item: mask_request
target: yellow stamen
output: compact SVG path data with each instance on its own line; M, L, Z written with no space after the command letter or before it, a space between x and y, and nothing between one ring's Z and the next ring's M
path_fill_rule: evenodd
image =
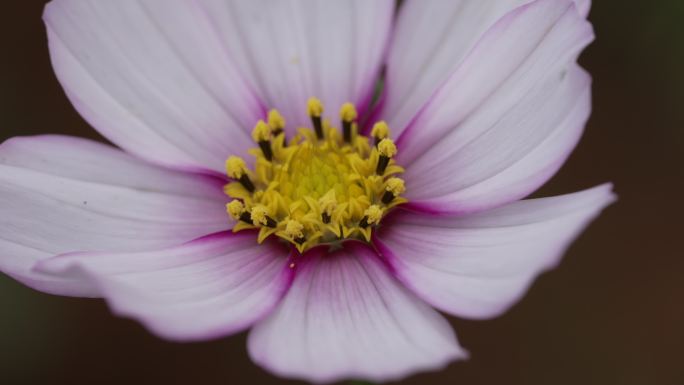
M391 158L397 153L397 148L393 141L388 138L386 138L381 140L378 144L378 151L381 155L386 157Z
M246 211L246 209L244 205L241 201L237 200L233 200L226 205L227 209L227 211L234 219L238 220L240 219L242 214Z
M228 176L234 179L238 179L246 174L247 167L245 162L242 158L235 156L230 156L226 162L226 168Z
M257 224L264 226L268 225L268 211L266 207L262 205L258 205L254 207L253 206L251 213L251 218L254 223Z
M322 102L318 99L313 97L308 100L307 107L307 112L311 118L314 129L317 139L322 140L324 137L323 125L322 120L323 106Z
M279 111L275 109L271 109L268 114L268 125L271 127L272 131L276 132L285 128L286 122L283 116L279 112Z
M255 126L252 132L252 137L254 141L258 143L264 141L270 140L271 131L271 127L264 122L263 120L259 120Z
M351 143L352 141L354 121L357 117L357 112L353 104L348 102L343 105L340 110L340 115L342 122L343 134L343 138L345 143Z
M304 238L304 235L302 231L304 227L299 221L295 220L288 220L284 233L286 236L294 240L300 240Z
M395 145L391 139L385 138L380 141L377 145L379 155L376 170L376 174L381 176L385 175L385 173L392 157L397 154L397 149Z
M347 239L371 240L375 227L392 208L407 201L401 195L405 189L404 181L396 176L404 170L391 159L398 151L389 136L389 129L385 123L376 124L374 131L377 147L372 147L367 137L356 133L357 110L350 102L340 108L341 132L322 118L324 104L312 97L307 104L307 111L311 117L312 128L300 128L298 134L286 141L278 132L285 126L285 120L275 109L269 112L267 123L258 121L251 136L260 145L248 152L256 157L254 170L250 171L242 158L230 157L226 162L227 175L239 182L225 185L224 192L235 199L226 205L227 212L237 220L233 231L258 228L257 242L261 242L271 236L276 236L290 243L301 253L319 244L335 244Z
M377 143L383 139L388 138L390 134L390 130L389 127L385 121L381 121L376 123L375 123L371 131L371 136L376 139Z
M398 196L404 192L405 192L405 184L403 180L399 178L395 177L391 177L386 181L385 186L385 190L392 193L394 196Z
M317 98L313 97L308 99L307 106L307 112L309 116L316 117L321 117L321 116L323 112L323 105L321 101Z
M319 199L319 203L321 210L321 212L329 217L332 215L333 211L337 205L337 201L335 197L335 190L333 189L327 192L324 196Z
M343 122L350 122L354 121L357 117L357 112L353 104L348 102L344 104L343 104L340 110L340 116Z
M366 221L368 225L374 225L379 224L383 214L383 210L378 206L376 205L372 205L369 207L364 212L364 218L367 218Z

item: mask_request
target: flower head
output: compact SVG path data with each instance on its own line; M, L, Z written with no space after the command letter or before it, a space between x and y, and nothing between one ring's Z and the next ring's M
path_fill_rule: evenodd
M577 143L590 112L590 78L575 60L594 35L586 17L589 1L556 0L469 2L404 1L395 22L394 0L333 2L234 0L108 2L93 0L53 0L44 11L54 71L77 110L102 134L122 149L76 138L53 136L11 139L0 145L0 270L31 287L54 294L105 298L116 314L137 319L159 337L180 341L210 339L249 329L248 348L252 360L275 374L323 383L352 377L386 382L418 371L434 370L467 356L444 317L431 307L462 317L485 318L499 315L519 299L536 275L554 266L575 237L614 198L609 185L559 197L522 200L556 172ZM376 104L371 98L383 65L385 90Z

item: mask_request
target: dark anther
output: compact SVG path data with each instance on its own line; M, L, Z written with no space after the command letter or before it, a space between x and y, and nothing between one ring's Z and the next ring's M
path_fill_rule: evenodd
M391 158L384 155L380 155L379 158L376 170L376 174L379 175L383 175L389 163L390 159Z
M327 224L331 222L331 216L326 213L322 213L321 215L323 223L325 223Z
M344 142L349 143L351 143L352 133L352 122L350 121L344 121L343 119L342 123L343 129L343 136Z
M306 240L304 236L303 236L301 237L300 237L294 240L297 244L303 244Z
M377 149L377 147L380 141L382 141L383 138L378 137L374 137L374 145Z
M282 128L278 128L274 130L273 129L272 136L277 139L278 135L283 134L283 146L287 146L287 139L285 135L284 131Z
M258 142L259 145L262 151L262 152L267 160L271 161L273 157L273 153L271 148L271 144L269 140L263 140Z
M239 179L239 181L249 192L253 192L255 191L255 187L249 178L247 174L243 174Z
M323 139L323 135L322 118L319 116L311 116L312 121L318 140Z
M364 216L360 222L359 225L361 228L367 228L369 226L368 221L368 216Z
M381 199L382 203L387 204L388 204L395 198L394 194L390 191L385 191Z
M267 227L274 228L277 226L277 222L272 218L268 216L265 217L267 223L266 224Z
M253 221L249 212L246 211L240 214L240 220L251 225L255 224L253 222Z

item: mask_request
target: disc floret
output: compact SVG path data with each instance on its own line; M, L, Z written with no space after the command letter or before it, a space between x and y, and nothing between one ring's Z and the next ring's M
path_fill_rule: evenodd
M323 104L317 98L310 98L306 106L314 128L299 128L298 133L288 142L285 138L285 118L276 110L271 110L266 121L257 121L251 136L258 145L248 152L255 157L253 172L242 158L231 156L226 163L227 175L234 180L225 187L225 191L233 200L227 204L227 211L236 221L233 231L254 228L259 229L259 243L272 234L290 242L301 252L320 244L333 244L350 238L370 241L373 229L380 224L383 217L395 206L407 202L401 195L405 190L404 181L396 176L404 171L393 159L397 152L386 122L378 122L371 132L374 142L370 144L369 138L358 133L356 108L349 102L340 107L342 134L323 117Z

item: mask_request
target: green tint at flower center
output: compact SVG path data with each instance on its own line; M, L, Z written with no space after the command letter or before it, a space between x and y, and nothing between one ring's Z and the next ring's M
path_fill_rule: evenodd
M308 144L300 146L291 159L288 169L283 169L278 175L277 179L280 184L280 190L283 195L289 196L291 200L295 201L309 197L317 200L332 190L339 201L347 201L349 196L359 196L363 194L361 187L354 183L352 167L346 155L337 151ZM349 195L346 188L350 188Z

